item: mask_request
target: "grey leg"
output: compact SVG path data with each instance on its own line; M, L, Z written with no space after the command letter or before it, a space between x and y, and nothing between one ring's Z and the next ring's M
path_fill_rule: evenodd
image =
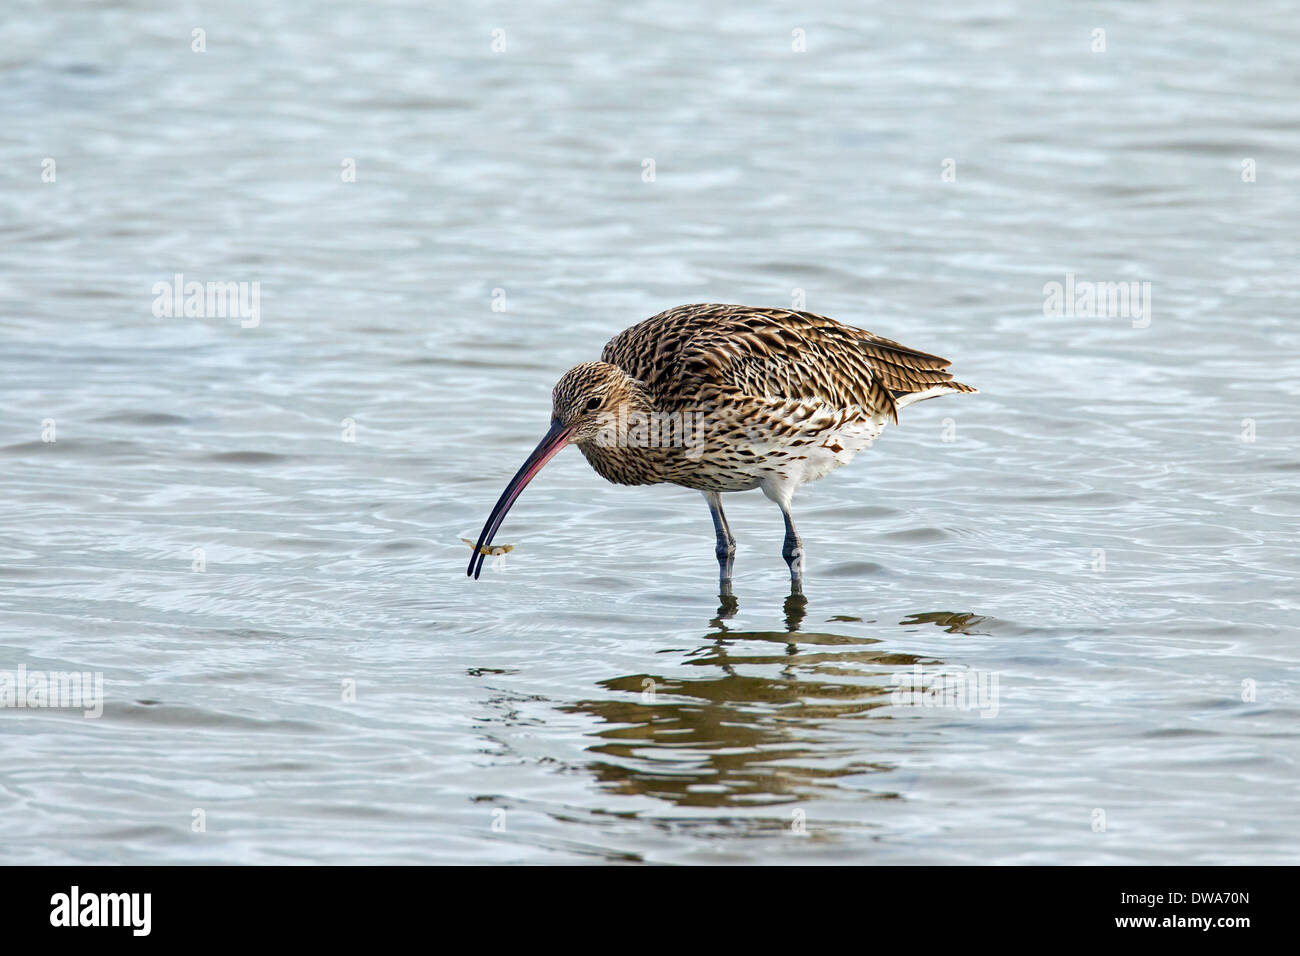
M790 511L783 507L782 511L784 519L786 532L783 545L782 556L789 565L794 593L801 593L803 573L803 550L801 541L794 527Z
M720 568L720 586L723 593L729 593L736 545L722 508L720 494L716 492L703 492L709 506L716 534L716 547L715 552Z

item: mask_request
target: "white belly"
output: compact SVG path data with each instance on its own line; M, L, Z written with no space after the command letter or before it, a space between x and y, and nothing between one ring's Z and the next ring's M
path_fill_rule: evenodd
M886 424L883 416L869 416L862 408L834 409L811 402L776 401L759 410L738 408L725 417L714 420L713 442L695 460L680 455L665 480L706 491L740 491L754 488L779 489L784 497L805 482L816 480L848 462L877 438Z
M885 425L883 418L849 421L830 427L813 442L802 447L806 458L791 460L792 473L790 477L798 484L818 480L837 468L850 462L859 452L868 448L881 433Z
M817 480L837 468L848 463L861 451L870 446L883 430L886 419L881 415L869 416L861 409L834 409L797 403L768 410L791 431L787 433L762 435L760 430L751 431L753 452L764 468L756 475L764 485L775 484L793 489L804 483Z

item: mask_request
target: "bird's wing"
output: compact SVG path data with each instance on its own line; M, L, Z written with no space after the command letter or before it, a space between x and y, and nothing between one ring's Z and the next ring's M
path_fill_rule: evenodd
M806 399L837 408L856 406L896 420L897 399L941 386L955 391L975 391L952 380L948 361L813 313L708 304L677 307L623 332L607 345L602 359L619 365L661 399L690 401L712 390L731 390L767 400Z

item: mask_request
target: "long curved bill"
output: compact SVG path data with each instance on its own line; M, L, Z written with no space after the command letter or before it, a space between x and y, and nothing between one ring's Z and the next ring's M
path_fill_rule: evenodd
M476 544L466 574L478 579L485 556L484 551L489 546L509 510L524 488L549 460L567 444L572 431L557 419L552 421L551 427L508 484L498 500L487 520Z

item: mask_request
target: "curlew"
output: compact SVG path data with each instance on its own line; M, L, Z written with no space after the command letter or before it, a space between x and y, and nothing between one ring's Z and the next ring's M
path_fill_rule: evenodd
M729 593L736 545L722 507L721 494L758 488L782 510L785 532L782 554L789 567L794 590L801 591L805 550L792 522L791 501L800 484L819 479L871 444L906 405L946 393L977 391L952 379L948 361L828 318L806 312L716 304L696 304L669 309L618 334L605 346L600 361L579 364L564 374L554 388L551 427L508 484L487 519L466 571L477 578L495 535L522 489L565 444L575 443L597 473L613 483L636 485L668 482L700 491L708 503L714 528L722 591Z

